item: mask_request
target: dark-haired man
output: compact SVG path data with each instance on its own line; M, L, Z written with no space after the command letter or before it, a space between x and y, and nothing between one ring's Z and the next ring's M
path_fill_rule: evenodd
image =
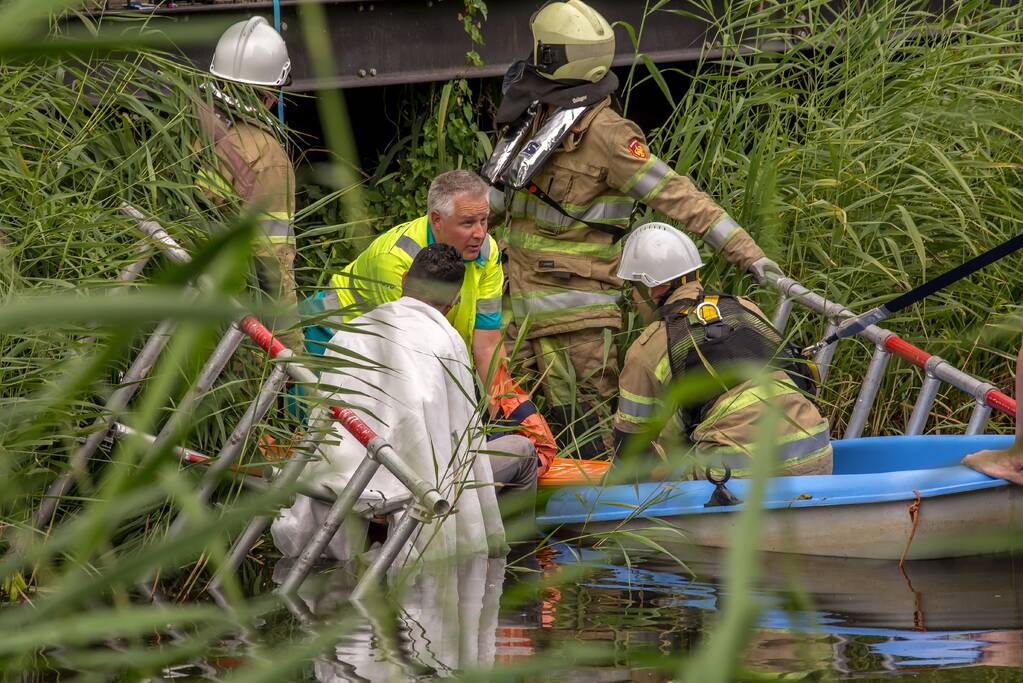
M464 276L465 267L462 257L455 248L445 244L434 244L420 251L403 277L403 298L411 298L432 306L443 316L447 316L453 306L457 305ZM486 444L495 482L504 486L503 490L535 490L537 475L537 457L535 448L530 440L516 433L493 438Z

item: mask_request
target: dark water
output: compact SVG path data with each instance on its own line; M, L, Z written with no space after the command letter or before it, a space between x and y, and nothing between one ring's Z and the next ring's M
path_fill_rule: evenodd
M680 661L718 621L721 608L728 600L716 557L693 558L687 564L692 573L662 556L612 562L602 553L559 545L517 561L477 559L452 567L422 570L410 581L408 590L390 605L377 600L360 616L345 601L352 579L340 570L314 589L307 586L290 608L273 619L258 639L269 642L288 629L291 642L302 635L346 631L327 652L310 663L300 678L312 681L389 681L428 680L493 666L504 680L613 681L669 681ZM894 562L770 556L762 563L762 582L755 595L761 613L743 657L743 680L874 680L893 677L924 681L1023 681L1023 557L1001 556L907 563L904 574ZM218 672L226 675L234 656L245 661L244 645L228 646ZM481 673L476 680L498 679L497 673ZM338 627L338 619L353 619L353 626Z

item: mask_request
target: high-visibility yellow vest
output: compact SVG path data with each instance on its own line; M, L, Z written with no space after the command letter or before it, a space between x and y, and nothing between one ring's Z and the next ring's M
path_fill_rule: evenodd
M421 249L435 242L427 215L397 226L376 238L355 260L331 278L345 322L381 304L401 298L402 278ZM471 352L474 329L492 330L501 328L501 298L505 282L496 241L488 235L477 258L465 263L466 269L458 303L448 313L447 318L463 338Z

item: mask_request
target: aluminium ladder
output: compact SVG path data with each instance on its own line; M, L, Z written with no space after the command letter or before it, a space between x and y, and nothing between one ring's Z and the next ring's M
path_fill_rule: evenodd
M922 435L928 417L941 383L946 383L973 397L974 405L966 431L968 435L981 434L986 427L993 408L1016 418L1016 401L988 382L969 375L942 358L931 354L904 340L889 330L871 324L857 334L873 343L875 348L842 438L849 439L861 437L880 387L888 362L893 355L922 369L924 378L904 433L908 435ZM825 337L835 331L842 320L854 316L853 312L841 304L835 303L808 289L794 279L768 274L769 284L779 291L781 299L771 321L779 332L783 334L795 304L824 317L826 321ZM815 357L823 385L838 341L819 350Z
M294 354L257 319L239 309L239 318L229 325L179 406L156 435L141 434L117 420L154 366L174 329L172 320L160 323L111 394L88 436L72 456L70 469L59 476L48 488L32 522L40 531L50 525L60 498L75 486L75 473L85 467L101 445L132 434L148 445L147 459L167 449L185 462L203 462L211 465L200 483L197 498L205 506L225 473L236 465L250 436L290 379L311 388L317 385L317 375L292 358ZM271 482L244 476L245 486L265 490L271 486L296 490L300 473L317 447L336 421L366 448L366 456L345 488L336 497L325 489L299 488L302 492L331 504L326 521L313 537L282 590L291 593L303 582L331 538L354 508L368 483L382 465L409 490L411 499L393 533L358 584L363 593L382 576L420 525L449 512L451 503L412 470L385 439L373 431L353 410L329 404L329 396L317 388L312 395L321 401L310 413L310 427L292 456ZM278 361L214 458L174 443L186 420L210 389L247 336L273 360ZM143 257L125 269L118 280L128 284L138 276L151 256L152 245L177 264L191 259L159 224L127 204L121 210L136 221L136 227L146 238L138 253ZM210 590L216 590L226 575L235 571L271 520L264 516L253 519L232 547L227 562L211 583ZM181 533L188 521L181 511L167 530L170 537ZM202 276L188 291L191 297L209 285Z

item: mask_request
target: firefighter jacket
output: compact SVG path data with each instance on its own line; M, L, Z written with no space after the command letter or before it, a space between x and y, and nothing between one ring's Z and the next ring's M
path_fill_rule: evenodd
M395 227L376 238L355 260L332 278L332 283L343 319L347 321L383 303L401 298L403 277L418 252L435 241L427 215ZM459 301L447 315L449 321L462 337L471 353L474 329L496 330L501 328L501 298L504 285L504 277L496 242L488 235L477 258L467 264Z
M200 110L199 118L214 116L216 120L204 124L203 128L210 131L214 149L220 163L216 169L204 168L198 171L197 185L210 195L225 199L236 195L246 206L251 206L260 210L259 221L263 232L270 243L295 245L293 224L295 201L295 174L293 165L285 149L273 134L262 126L243 120L231 121L215 113Z
M296 250L293 224L295 205L295 175L293 165L285 149L272 132L261 125L243 119L231 120L203 103L197 107L197 115L203 130L212 144L218 162L215 168L203 167L198 170L196 184L207 195L224 203L234 198L244 206L256 209L262 236L254 248L259 270L261 288L282 302L297 305L296 286L293 273Z
M782 468L794 473L830 473L831 453L828 423L811 400L798 390L787 373L779 370L768 374L766 382L748 381L728 389L704 408L702 419L697 425L681 425L678 412L661 432L661 444L682 441L682 434L689 433L689 441L711 466L730 467L736 477L748 476L751 464L749 459L762 435L759 431L760 418L768 404L780 410L775 436ZM679 377L672 375L665 321L658 321L648 326L628 351L619 381L620 395L614 426L617 431L629 434L642 431L659 411L668 385ZM684 300L697 300L702 292L699 282L689 282L680 287L667 299L666 306ZM763 318L762 312L749 300L736 298L749 311Z
M700 236L727 259L744 269L764 254L749 235L687 177L678 174L649 151L639 126L615 113L606 99L584 115L531 181L573 217L626 230L637 200L681 223L692 232ZM492 211L506 213L506 227L501 236L501 247L506 250L512 314L521 326L528 315L530 321L527 339L597 327L621 328L620 293L622 282L616 276L622 245L610 235L564 215L526 188L505 196L494 189L491 193Z

